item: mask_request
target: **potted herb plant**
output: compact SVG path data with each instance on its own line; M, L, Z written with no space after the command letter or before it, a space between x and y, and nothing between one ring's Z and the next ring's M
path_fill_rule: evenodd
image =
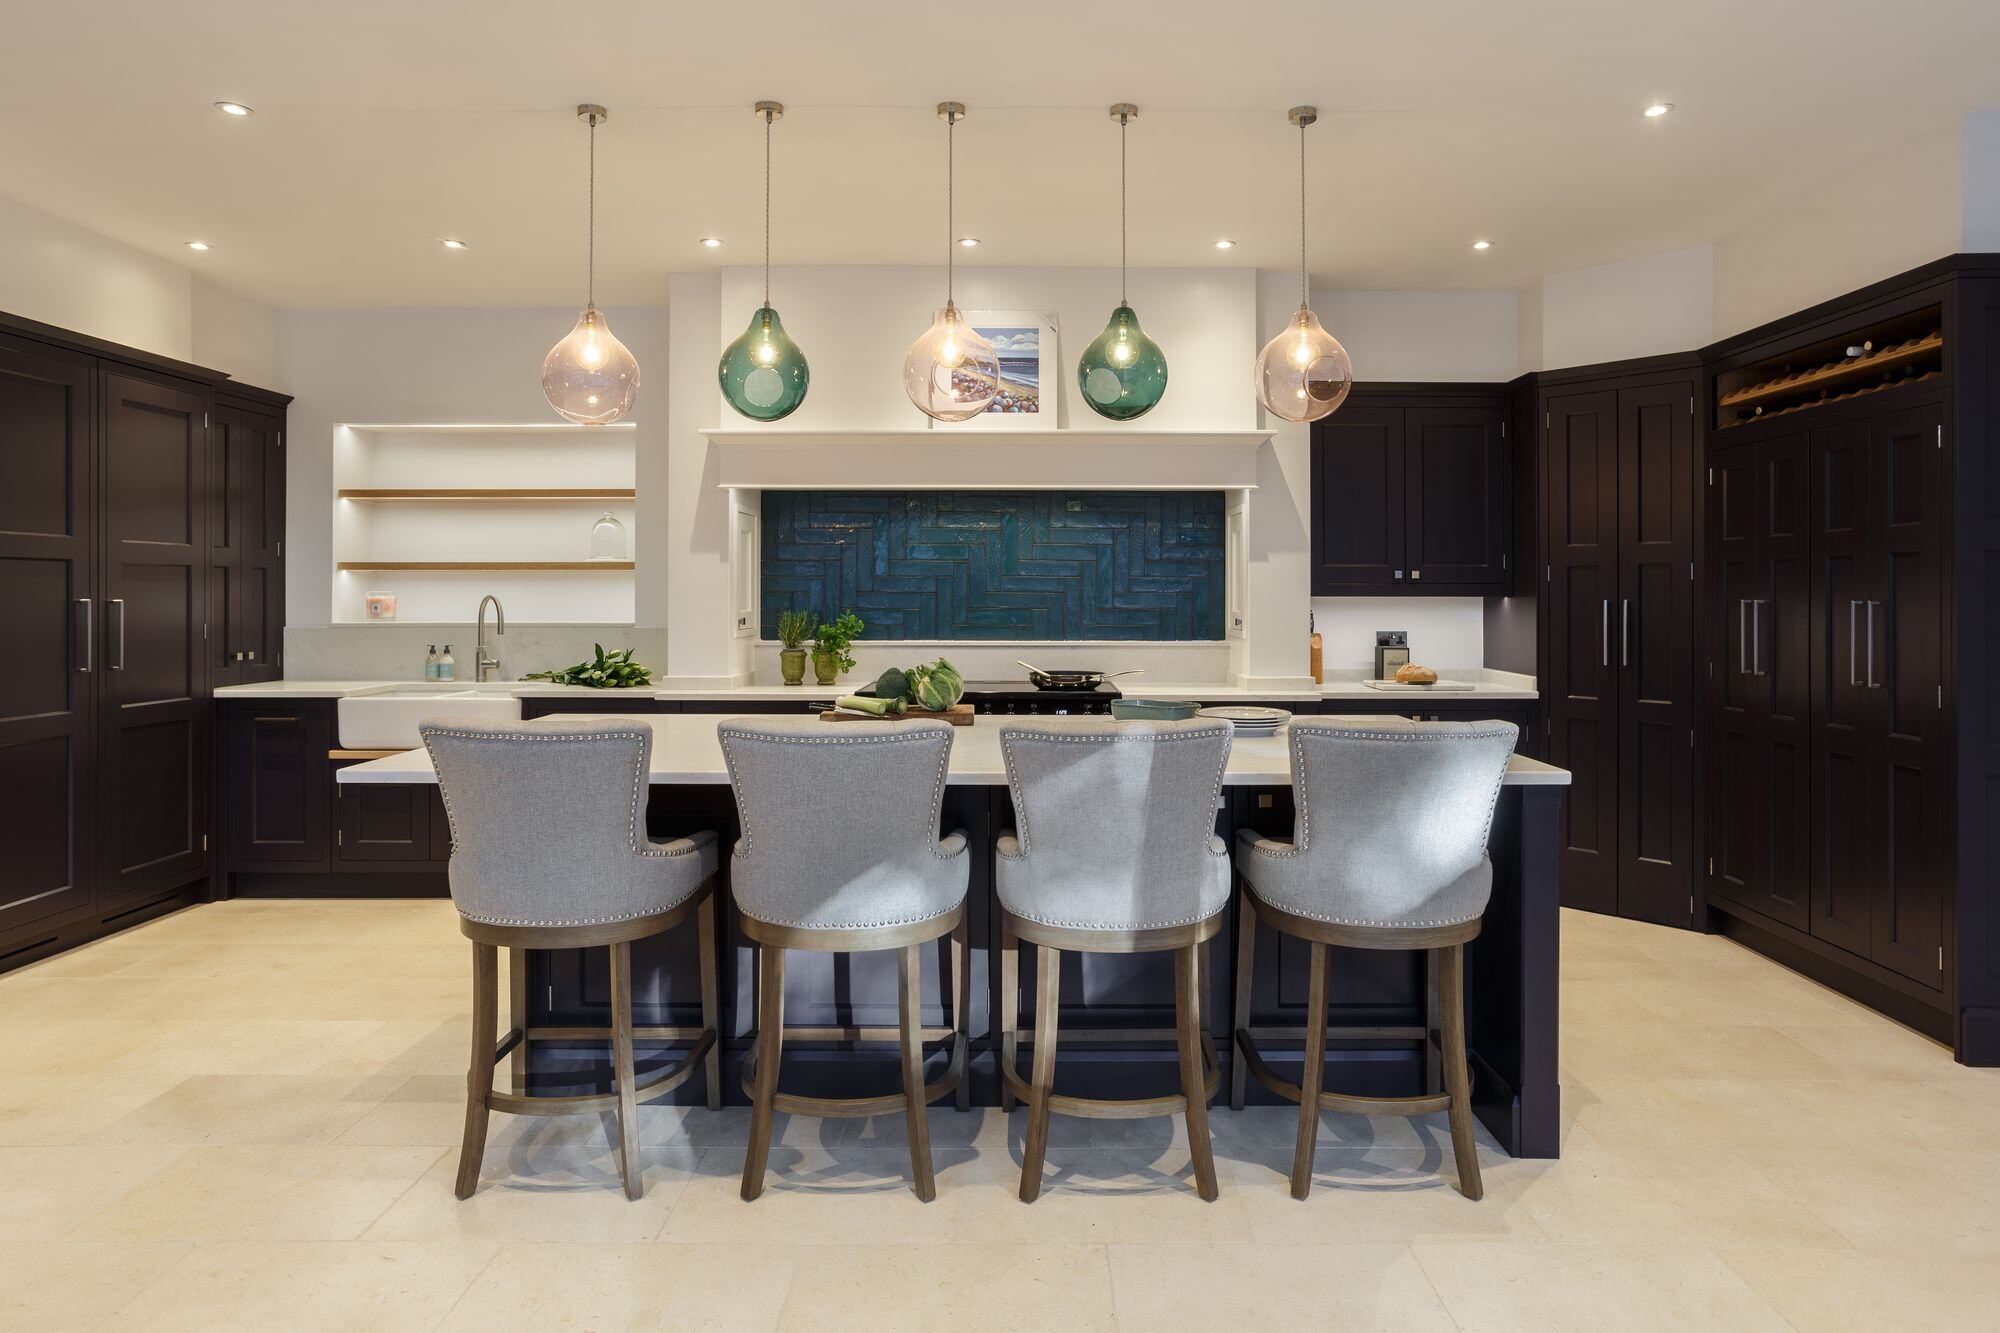
M812 656L817 684L829 686L835 684L840 674L855 667L855 660L849 651L852 642L864 629L864 622L851 610L845 610L832 622L822 621L814 632Z
M777 631L781 644L780 663L783 682L789 686L802 685L807 656L803 645L812 632L815 620L810 612L794 609L780 613L777 623Z

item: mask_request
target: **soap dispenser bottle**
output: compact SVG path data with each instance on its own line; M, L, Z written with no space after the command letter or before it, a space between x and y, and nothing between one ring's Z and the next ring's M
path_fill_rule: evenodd
M455 660L452 654L451 644L447 643L439 660L438 677L440 681L455 681Z
M426 681L433 681L438 679L439 667L439 655L435 643L428 645L427 654L424 662L423 677Z

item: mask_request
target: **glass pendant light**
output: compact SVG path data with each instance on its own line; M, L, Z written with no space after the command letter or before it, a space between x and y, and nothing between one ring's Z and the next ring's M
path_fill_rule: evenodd
M966 323L954 303L955 197L955 123L966 115L964 104L943 101L936 110L948 125L947 303L931 327L913 343L906 354L904 369L905 390L917 408L938 421L955 422L967 420L987 410L1001 388L998 358L991 342Z
M1259 400L1266 409L1289 422L1310 422L1327 416L1340 406L1352 388L1353 374L1350 358L1339 342L1325 331L1309 306L1309 282L1306 259L1305 192L1305 129L1317 120L1316 109L1307 105L1290 108L1287 119L1300 130L1300 237L1301 305L1287 328L1265 345L1257 359L1253 378Z
M572 331L549 351L542 369L542 387L552 407L567 420L585 425L604 425L618 420L630 410L640 383L639 366L630 352L612 333L594 303L594 143L596 126L609 115L603 106L584 104L577 107L577 115L588 120L590 131L588 292L586 305Z
M756 420L774 421L789 415L804 401L809 383L809 368L804 354L788 336L770 302L770 237L771 125L784 114L781 102L759 101L754 108L765 120L765 200L764 299L745 332L726 348L719 363L718 376L724 398L736 412Z
M1121 297L1104 331L1086 347L1077 365L1078 384L1087 405L1101 416L1114 420L1132 420L1151 410L1163 398L1169 373L1165 356L1156 343L1142 331L1126 295L1126 126L1139 112L1134 104L1120 102L1109 109L1120 128Z

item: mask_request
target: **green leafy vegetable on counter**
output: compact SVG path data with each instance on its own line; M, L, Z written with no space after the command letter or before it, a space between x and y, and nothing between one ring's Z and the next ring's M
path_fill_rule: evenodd
M942 656L934 664L913 666L907 669L889 668L876 682L875 695L880 698L899 698L909 705L931 711L943 712L962 699L965 688L963 676Z
M595 658L563 669L526 674L524 680L544 680L554 683L604 689L635 688L650 684L653 678L649 668L632 660L635 649L628 648L606 653L601 644L594 644Z

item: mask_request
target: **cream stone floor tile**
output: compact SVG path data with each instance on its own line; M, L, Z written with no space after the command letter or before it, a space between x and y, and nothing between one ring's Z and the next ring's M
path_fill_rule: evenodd
M1475 1333L1487 1330L1532 1333L1566 1330L1595 1333L1605 1330L1787 1330L1791 1326L1765 1300L1710 1251L1702 1247L1582 1245L1495 1246L1419 1243L1413 1252L1460 1329Z
M598 1116L536 1120L538 1127L507 1144L489 1142L477 1193L463 1202L454 1197L458 1152L448 1151L368 1228L369 1240L649 1241L658 1235L701 1161L698 1152L642 1142L643 1198L634 1202L625 1198L616 1153L604 1136ZM598 1127L596 1137L586 1140L578 1135L583 1126Z
M1928 1081L1963 1082L2000 1096L2000 1069L1972 1069L1955 1063L1950 1047L1896 1023L1885 1020L1861 1028L1854 1025L1787 1024L1782 1030L1790 1039L1840 1065L1847 1077L1875 1081Z
M99 1327L120 1306L193 1249L191 1242L64 1243L11 1240L0 1258L0 1328L37 1330L41 1333L62 1333Z
M97 1020L148 1020L173 1010L166 1002L182 983L165 978L122 978L111 976L43 975L32 970L0 979L0 1025L39 1023L51 1020L87 1018Z
M147 1024L92 1018L47 1017L12 1022L5 1017L4 998L17 979L0 975L0 1078L19 1074L48 1076L98 1074L111 1062L135 1050L147 1039Z
M490 1263L497 1247L489 1244L246 1241L199 1246L126 1303L116 1321L126 1327L204 1333L208 1330L424 1330L435 1328L478 1274Z
M171 1082L195 1074L305 1074L325 1063L331 1054L357 1042L382 1025L378 1020L335 1020L239 1019L190 1020L177 1018L146 1024L146 1041L107 1064L105 1072L122 1077Z
M138 1186L78 1223L70 1234L81 1240L350 1240L358 1237L419 1179L441 1154L431 1149L220 1145L190 1148Z
M1745 1154L1758 1170L1858 1248L1881 1253L1975 1255L2000 1268L2000 1161L2000 1151L1929 1152L1916 1150L1860 1150L1834 1154L1793 1150Z
M158 1088L140 1080L108 1080L100 1076L0 1074L0 1145L57 1146L79 1143L156 1095Z
M79 1147L0 1147L0 1242L42 1240L59 1237L101 1208L119 1202L179 1157L184 1150L176 1147L83 1148ZM0 1249L0 1263L6 1260L4 1249Z
M607 1332L670 1329L699 1330L703 1333L759 1333L776 1327L797 1261L796 1248L752 1243L717 1245L694 1243L669 1247L646 1244L523 1243L506 1245L465 1293L441 1326L446 1331L585 1329Z
M739 1194L745 1150L727 1147L708 1149L660 1233L661 1241L772 1242L803 1245L840 1244L864 1237L873 1242L911 1244L955 1239L966 1212L982 1213L994 1197L1004 1168L997 1155L933 1148L937 1199L926 1205L913 1195L907 1149L835 1144L824 1148L772 1147L762 1196L746 1203Z
M1750 1075L1762 1078L1836 1078L1844 1075L1836 1060L1809 1047L1779 1028L1761 1025L1680 1026L1635 1042L1632 1031L1588 1024L1564 1032L1561 1041L1561 1059L1564 1070L1574 1069L1589 1076L1635 1078L1702 1077Z
M144 1104L86 1136L88 1141L106 1143L266 1144L326 1144L359 1119L380 1098L347 1077L316 1075L230 1075L195 1075L168 1086Z
M1408 1246L1392 1244L1265 1244L1111 1245L1109 1255L1119 1328L1147 1333L1164 1329L1276 1329L1302 1327L1338 1329L1352 1333L1451 1330L1457 1328Z
M800 1247L779 1328L807 1333L892 1333L896 1330L982 1330L1061 1329L1068 1333L1085 1333L1116 1328L1109 1261L1102 1246L849 1244Z
M1991 1269L1968 1265L1962 1256L1899 1253L1894 1255L1830 1249L1732 1247L1717 1250L1724 1263L1799 1329L1869 1333L1898 1328L1921 1329L1929 1333L1987 1333L2000 1326L2000 1288L1993 1280Z
M441 1017L404 1018L382 1021L361 1039L326 1055L323 1061L307 1072L327 1074L377 1075L387 1073L456 1075L462 1083L469 1057L470 1007L464 1012Z
M1261 1243L1408 1243L1428 1239L1492 1242L1537 1242L1546 1238L1520 1201L1529 1182L1550 1168L1548 1163L1513 1162L1499 1154L1480 1155L1485 1196L1478 1204L1459 1195L1450 1149L1438 1150L1321 1148L1315 1152L1313 1189L1306 1201L1293 1200L1288 1192L1292 1150L1273 1148L1229 1159L1222 1190L1242 1198L1254 1241Z

